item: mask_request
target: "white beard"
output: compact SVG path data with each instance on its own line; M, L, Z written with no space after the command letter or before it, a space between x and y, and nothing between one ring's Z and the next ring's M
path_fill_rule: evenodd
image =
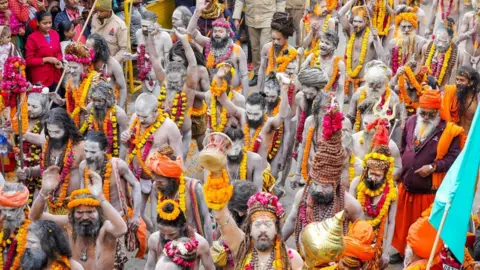
M400 31L399 42L402 47L402 54L403 56L407 55L411 55L414 51L415 41L416 34L413 30L409 35L403 35Z
M416 126L414 132L415 137L420 141L422 142L431 135L431 134L435 129L439 123L441 118L437 115L438 116L434 119L427 123L424 122L423 118L418 115L417 118ZM423 134L421 134L422 132L423 130Z

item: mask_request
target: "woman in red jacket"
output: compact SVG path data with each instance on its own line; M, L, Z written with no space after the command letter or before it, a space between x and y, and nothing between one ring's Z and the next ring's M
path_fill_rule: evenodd
M26 52L25 56L27 67L27 72L30 82L35 84L39 83L50 88L50 91L54 91L58 83L61 76L63 66L62 63L62 55L59 36L57 32L52 29L52 16L50 12L46 11L41 11L37 13L36 17L38 24L37 30L28 36L25 48ZM58 92L63 97L65 94Z

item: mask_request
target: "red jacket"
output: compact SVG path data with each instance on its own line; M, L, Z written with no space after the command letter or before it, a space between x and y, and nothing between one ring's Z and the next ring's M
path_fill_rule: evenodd
M43 57L54 57L61 61L63 60L61 49L59 36L57 32L53 30L50 30L50 44L41 32L37 30L28 36L25 48L26 52L25 56L27 67L27 72L30 82L34 83L40 83L48 87L55 83L58 83L61 76L62 70L56 68L52 63L43 63Z

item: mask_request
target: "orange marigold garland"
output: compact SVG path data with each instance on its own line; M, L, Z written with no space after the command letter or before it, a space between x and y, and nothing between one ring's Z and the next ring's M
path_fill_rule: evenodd
M312 127L310 127L308 131L308 134L306 139L306 143L305 143L303 156L302 163L302 171L301 171L303 179L307 182L309 178L308 173L308 161L311 148L312 144L313 137L314 133L314 128Z
M242 161L241 162L239 166L240 180L247 180L247 176L248 170L247 171L248 158L248 154L245 148L245 146L242 151L243 151Z
M281 140L283 139L284 126L282 123L281 126L274 132L272 143L271 143L267 152L268 154L268 160L270 161L274 159L277 154L280 148L281 144ZM281 101L281 97L278 98L278 103L275 108L274 108L270 117L274 117L279 113Z
M184 212L182 213L186 213L186 194L185 196L186 187L185 178L183 173L182 173L179 178L179 185L178 190L175 196L175 200L176 202L178 197L178 202L180 209ZM158 203L162 202L167 199L165 198L164 198L162 193L160 192L158 192Z
M1 243L0 248L0 254L3 256L0 256L0 269L20 269L21 259L25 251L26 247L28 228L32 220L28 219L29 212L30 211L26 210L24 211L25 219L23 223L18 230L18 233L16 229L5 241L4 236L4 229L0 233L0 239ZM6 260L4 262L4 249L8 249Z
M211 209L215 210L219 210L226 206L232 195L233 191L233 187L230 183L229 177L225 168L222 171L221 177L215 179L212 172L209 173L205 184L203 188L207 205Z
M66 87L66 107L67 111L74 121L77 127L80 128L80 114L81 108L86 107L88 100L88 96L91 84L94 77L97 73L93 68L90 68L87 77L83 79L80 85L77 89L71 89L71 80L68 81Z
M81 205L85 206L89 206L96 207L100 205L100 203L97 199L89 197L85 198L77 198L78 196L83 195L89 195L91 196L90 190L86 188L84 189L80 189L73 191L70 195L70 200L68 204L68 208L71 209L77 207Z
M285 42L285 43L281 49L279 54L275 59L275 50L272 44L271 48L270 46L269 53L268 64L265 75L269 75L272 72L285 72L286 69L289 63L295 59L298 55L298 53L295 49L291 48L288 48L288 42Z
M69 139L64 153L63 165L60 175L60 181L58 185L52 193L48 196L47 203L50 208L54 209L63 207L66 201L67 194L69 183L70 178L71 168L73 164L75 156L72 150L72 145L73 143L71 139ZM47 155L49 142L49 138L47 137L42 153L42 158L40 164L41 174L45 168L45 163L44 163L47 159ZM55 197L55 195L60 189L60 193L58 197Z
M383 0L377 0L375 6L374 14L373 15L372 22L373 26L377 29L379 37L380 36L384 36L388 35L391 23L392 16L388 14L386 4L387 3ZM388 3L392 8L393 4L393 0L388 0Z
M405 74L402 74L398 76L398 80L399 94L400 102L404 103L407 110L410 114L414 113L418 107L419 106L418 101L414 101L410 99L407 92L406 85L406 79L416 90L416 91L418 98L422 96L423 95L423 91L422 87L418 82L412 70L409 66L405 66Z
M56 260L52 263L51 268L53 270L67 270L71 269L70 261L69 260L66 256L63 256Z
M256 128L255 132L252 138L250 138L250 128L248 124L247 123L244 127L244 132L245 136L244 141L245 139L245 146L247 151L256 152L255 149L256 142L263 127L263 124ZM267 115L264 115L264 123L266 122L268 118Z
M222 110L220 115L221 121L219 125L217 122L217 115L218 117L217 110L217 100L216 98L213 94L211 97L211 103L210 108L211 106L210 117L210 124L212 129L216 132L223 132L228 121L227 112L226 108L222 107ZM233 95L233 91L228 92L228 99L232 101Z
M179 129L181 130L183 125L187 106L187 97L185 91L176 92L173 102L170 113L168 113L169 118L173 120L176 124ZM166 91L165 86L162 86L160 94L158 98L159 108L166 108L162 105L166 100Z

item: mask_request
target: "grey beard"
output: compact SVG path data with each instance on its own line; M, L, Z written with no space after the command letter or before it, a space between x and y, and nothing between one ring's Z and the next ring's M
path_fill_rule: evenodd
M78 233L79 236L84 237L90 237L96 239L97 236L101 227L100 221L99 217L95 222L90 221L84 221L76 220L74 224L74 229L76 233Z
M272 249L273 245L274 244L272 240L268 239L270 240L265 241L261 240L263 241L255 240L255 241L254 245L257 250L261 252L264 252L269 250Z
M28 270L34 270L43 269L47 266L48 262L48 260L47 255L43 249L37 250L39 251L32 252L30 248L27 248L24 253L21 260L21 269Z
M80 74L76 75L77 74L73 75L73 73L70 78L71 80L71 87L72 85L73 89L77 89L80 85L81 81L81 76Z
M20 226L24 221L24 217L21 217L24 215L20 215L20 218L17 219L12 221L8 220L4 220L3 223L3 228L5 231L6 232L5 235L9 235L13 232L18 228L20 227Z
M100 123L102 123L104 120L107 112L107 108L103 107L104 108L95 108L94 111L94 116L96 120Z
M227 159L229 163L238 164L242 161L243 155L243 151L240 151L240 153L236 155L227 155Z

